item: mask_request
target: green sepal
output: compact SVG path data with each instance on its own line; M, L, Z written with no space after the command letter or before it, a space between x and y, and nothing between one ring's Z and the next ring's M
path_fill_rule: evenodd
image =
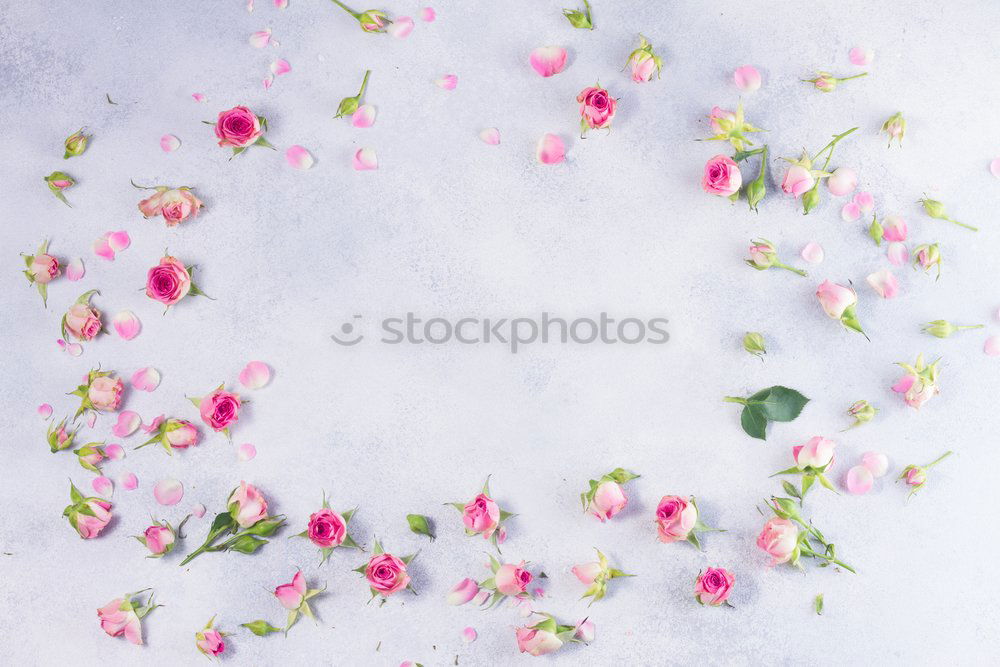
M264 620L257 620L247 623L240 624L240 625L250 630L255 635L263 637L269 634L283 632L283 630L272 625Z

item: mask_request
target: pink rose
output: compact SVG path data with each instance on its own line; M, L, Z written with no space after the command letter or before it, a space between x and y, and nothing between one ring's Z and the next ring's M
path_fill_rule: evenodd
M844 311L857 303L857 297L856 293L853 289L825 280L817 289L816 296L827 315L834 319L840 319L844 315Z
M50 255L42 253L32 257L28 270L34 281L44 285L60 275L60 266L58 260L54 257Z
M237 106L232 109L220 112L215 127L215 132L221 147L231 146L235 148L242 148L253 144L262 135L260 119L245 106Z
M575 565L572 569L573 574L584 584L589 586L604 572L604 568L600 563L595 561L582 564Z
M211 657L216 657L222 654L225 650L224 634L214 629L206 629L196 634L196 645L199 651L205 655Z
M714 106L711 111L709 117L711 130L716 134L727 134L731 128L735 125L736 119L735 113L731 111L725 110L718 106Z
M757 540L757 546L772 558L772 565L788 562L796 556L798 549L799 530L795 523L787 519L773 518L766 522Z
M267 517L267 502L257 488L241 480L240 485L232 494L227 503L231 515L238 525L244 528L252 526Z
M274 595L278 599L282 606L289 610L298 610L304 601L307 590L305 579L301 571L297 571L291 583L278 586L274 591Z
M172 227L198 215L202 203L189 188L178 188L170 189L162 186L156 188L156 193L140 202L138 206L144 217L149 218L161 215L164 219L168 227Z
M165 525L155 524L150 526L144 531L145 545L153 555L162 555L172 550L176 537L174 531Z
M78 504L67 509L70 522L82 539L92 539L97 537L110 522L112 518L112 503L96 498L85 498ZM88 512L84 514L84 509Z
M695 585L695 597L699 603L714 606L719 606L726 602L729 596L736 577L727 570L722 568L709 568L703 573L698 575Z
M113 378L109 376L97 376L89 385L87 392L89 400L93 408L99 411L116 411L119 407L121 402L124 387L123 382L120 378Z
M111 601L97 611L101 627L109 636L116 637L124 635L127 640L136 645L143 645L140 619L133 609L131 604L122 598L118 598Z
M310 515L307 531L308 537L312 543L321 548L335 548L342 544L346 535L346 523L341 515L328 508L324 508Z
M915 486L920 486L924 484L927 478L925 470L919 467L911 467L906 471L905 476L906 485Z
M199 407L201 417L205 423L216 431L223 431L238 421L241 404L240 397L236 394L228 392L220 388L201 399Z
M812 189L815 184L815 180L810 170L800 165L792 165L786 172L781 186L783 191L787 194L791 194L797 198L806 192Z
M525 564L523 560L519 565L505 564L501 565L497 571L494 578L496 584L497 590L505 595L512 596L525 592L533 577L524 567Z
M580 105L581 124L584 132L588 129L601 129L609 127L616 111L616 100L610 96L607 90L597 86L585 88L576 98Z
M177 419L171 419L166 422L164 429L164 436L171 447L183 449L197 444L199 435L197 428L189 421Z
M101 313L87 303L75 303L69 309L64 317L64 327L67 332L79 341L90 341L102 331Z
M708 193L726 197L730 196L739 191L742 184L742 177L737 164L731 158L720 154L711 158L705 165L702 183L703 190Z
M661 542L668 543L686 540L697 523L698 511L694 504L688 499L677 496L664 496L659 503L656 512L657 531Z
M833 463L834 457L834 451L836 444L832 441L816 435L804 445L794 446L792 450L796 465L801 471L810 466L817 470Z
M612 480L601 482L595 491L593 499L588 508L591 513L603 522L611 518L624 509L627 503L627 499L620 484Z
M400 559L388 553L372 556L365 569L365 576L371 588L376 592L384 596L388 596L406 588L411 580L406 571L406 564Z
M464 506L462 517L466 530L471 533L482 533L485 539L490 539L498 524L500 517L500 510L498 504L485 494L481 493Z
M147 274L146 295L151 298L168 306L174 305L187 295L191 288L191 279L189 271L180 260L170 256L164 256L158 265L150 269Z
M516 640L520 653L528 653L533 656L541 656L556 651L561 647L563 643L555 633L542 629L524 627L516 628Z

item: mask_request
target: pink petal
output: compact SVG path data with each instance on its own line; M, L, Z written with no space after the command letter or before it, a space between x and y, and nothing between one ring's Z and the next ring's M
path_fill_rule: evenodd
M549 165L556 164L563 162L565 157L565 149L563 141L559 135L548 133L541 137L537 145L536 151L536 155L539 162Z
M107 458L114 461L121 460L124 456L124 450L119 444L110 444L105 447L104 451Z
M1000 178L1000 158L995 158L997 159L992 160L990 164L990 171L995 178Z
M197 93L192 93L192 98L197 102L204 102L206 101L206 97L203 93L195 92Z
M274 76L269 74L262 80L262 84L265 90L268 90L273 84L274 80Z
M847 473L845 481L845 486L850 493L857 495L862 495L867 493L872 487L874 479L871 471L866 467L862 465L858 465L851 468Z
M154 487L153 493L155 498L159 504L169 506L177 504L183 498L184 492L183 484L179 480L169 478L158 481Z
M239 380L242 385L249 389L259 389L265 386L270 380L271 372L269 367L266 363L259 361L250 361L241 372L239 376Z
M76 258L69 263L66 270L66 275L69 281L77 281L84 277L85 273L85 268L82 259Z
M490 591L486 589L482 589L474 596L473 600L473 604L481 606L483 604L490 598Z
M108 243L115 252L119 252L129 247L131 242L130 237L127 231L108 232L106 235Z
M89 428L94 428L97 418L97 411L87 411L87 424Z
M117 423L113 426L112 431L116 437L127 437L133 434L138 429L141 424L141 418L136 412L126 410L119 413Z
M889 464L888 457L884 454L879 452L869 451L862 455L862 465L870 471L873 477L878 478L883 476L887 473Z
M853 191L857 185L857 175L855 171L846 167L840 167L833 172L831 176L827 179L827 186L832 195L837 196L843 196Z
M413 19L407 16L401 16L394 19L392 23L386 28L386 32L393 37L399 39L404 39L410 35L414 28L414 24Z
M894 266L901 266L907 263L909 259L909 253L905 244L901 242L893 242L888 245L887 254L888 259Z
M750 65L744 65L736 69L733 76L734 81L740 90L747 93L756 91L760 88L762 80L759 71L754 67Z
M246 462L252 460L256 455L256 449L254 445L250 443L245 443L240 445L237 452L237 459L241 462Z
M885 299L895 298L899 291L899 281L889 269L882 269L867 276L866 280L875 292Z
M373 148L361 148L355 154L353 160L353 165L354 169L359 171L368 170L374 170L378 169L378 163L377 156Z
M248 13L253 13L254 7L254 0L246 0L245 6Z
M102 237L93 242L93 250L98 256L112 262L115 258L115 252L111 247L107 236L102 236Z
M157 430L162 423L165 419L165 415L161 414L155 418L147 425L142 425L142 430L147 433L152 433Z
M420 10L420 17L422 21L427 22L433 22L436 17L436 12L433 8L429 7L425 7Z
M446 90L453 90L457 85L457 76L453 74L447 74L440 78L436 79L434 83L439 87Z
M161 149L165 152L172 152L177 150L180 146L180 141L176 136L169 134L161 136L160 143Z
M301 170L306 170L310 168L314 165L315 161L310 152L305 148L299 145L293 145L287 149L285 154L286 162L293 168Z
M118 482L125 490L135 490L138 486L138 480L135 474L130 472L126 472L119 475Z
M549 46L547 47L539 47L533 50L529 57L529 61L533 69L542 77L550 77L563 71L567 58L567 53L564 48L556 46Z
M1000 336L996 335L987 338L984 344L984 353L989 356L1000 356Z
M841 210L841 217L844 222L853 222L858 220L861 216L861 210L858 204L852 201L844 205Z
M154 391L159 385L161 378L160 374L155 368L149 367L145 367L135 372L131 378L131 383L136 390L150 392Z
M112 318L112 324L119 336L126 341L131 340L137 336L141 330L141 323L135 314L131 311L121 311Z
M287 8L288 4L288 0L274 0L274 6L278 9L283 9Z
M874 199L872 194L868 192L858 192L853 198L853 202L858 205L861 212L866 213L871 213L874 209Z
M37 409L37 413L45 420L49 419L53 413L53 409L51 405L46 403L40 404Z
M352 126L359 128L369 128L374 124L376 115L376 110L374 106L367 104L363 104L355 111L351 118Z
M481 130L478 137L485 143L489 145L499 145L500 141L500 134L497 128L493 127Z
M82 354L83 350L83 345L77 343L66 344L65 349L68 354L73 357L78 357Z
M287 60L283 59L279 59L271 64L270 69L275 76L279 76L287 73L291 71L291 67Z
M474 628L470 627L466 627L462 632L462 638L465 643L470 643L475 642L478 636L477 632Z
M820 264L824 259L824 249L817 243L813 242L809 242L802 248L801 255L804 260L812 264Z
M862 47L856 46L849 50L849 58L852 64L859 66L867 66L872 62L874 55L873 50Z
M206 507L200 503L196 503L192 508L191 514L197 518L203 518L206 512Z
M266 30L254 32L249 39L251 46L258 48L263 48L267 46L271 38L271 29L266 29Z
M913 375L907 374L895 383L891 388L892 391L896 393L906 393L913 385L916 381L916 377Z
M109 478L102 476L92 479L92 487L96 493L102 496L107 497L111 495L113 491L113 483Z

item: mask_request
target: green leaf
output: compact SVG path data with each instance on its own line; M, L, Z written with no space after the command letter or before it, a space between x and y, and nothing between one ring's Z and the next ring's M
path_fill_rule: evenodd
M822 615L824 607L824 597L822 593L815 596L814 602L814 607L816 615Z
M791 483L786 480L782 480L782 486L786 493L796 498L802 499L800 493Z
M253 535L245 534L238 537L229 547L230 550L246 554L252 554L262 546L268 542L268 541Z
M219 533L233 525L233 520L231 515L227 512L218 514L213 521L210 529L210 533Z
M781 386L773 386L749 397L748 406L759 406L762 413L768 420L782 422L790 422L798 416L809 399L796 390Z
M254 620L256 621L241 624L241 627L245 627L258 636L267 636L268 634L282 632L283 630L272 625L264 620Z
M410 530L415 534L422 535L429 537L432 542L436 538L432 531L429 518L423 515L415 514L407 514L406 517Z
M766 432L767 420L762 411L758 406L746 405L741 414L741 425L744 431L752 437L757 439L766 440Z

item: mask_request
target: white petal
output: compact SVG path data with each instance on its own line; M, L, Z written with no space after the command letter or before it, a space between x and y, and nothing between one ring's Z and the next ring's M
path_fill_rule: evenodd
M177 480L168 478L157 482L153 489L154 496L159 504L169 506L177 504L183 498L184 492L183 484Z

